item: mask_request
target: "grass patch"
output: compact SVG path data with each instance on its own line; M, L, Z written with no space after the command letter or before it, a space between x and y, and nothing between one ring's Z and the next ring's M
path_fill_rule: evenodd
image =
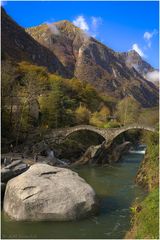
M159 239L159 189L157 188L153 190L152 190L140 205L139 208L141 208L141 211L135 213L134 218L134 225L136 225L136 231L135 238L138 239L145 239L143 238L152 239Z

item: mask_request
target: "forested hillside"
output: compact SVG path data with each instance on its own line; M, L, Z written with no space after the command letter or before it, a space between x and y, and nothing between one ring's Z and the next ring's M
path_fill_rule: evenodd
M75 78L70 79L66 79L54 74L50 74L45 67L42 67L23 62L16 64L10 61L3 60L2 65L2 137L18 141L21 140L35 128L39 131L44 131L49 128L58 128L68 126L73 126L79 124L90 124L99 127L117 127L124 124L129 124L137 122L154 126L158 120L158 108L148 109L143 109L135 99L131 97L127 97L120 101L105 94L98 93L94 87L87 83L81 81Z

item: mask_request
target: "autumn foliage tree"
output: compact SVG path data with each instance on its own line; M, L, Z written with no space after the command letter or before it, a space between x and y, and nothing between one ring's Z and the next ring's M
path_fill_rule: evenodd
M104 106L102 106L100 110L101 111L97 111L93 113L92 114L92 115L90 119L90 124L91 124L98 127L103 127L106 123L107 121L108 123L108 118L110 114L110 109L108 107Z
M140 106L138 102L133 98L129 96L128 96L123 99L117 104L117 109L116 113L122 125L131 124L137 122L138 122L138 120L140 112Z
M84 106L80 105L75 111L76 120L77 124L88 124L89 122L91 112L90 112L86 106Z

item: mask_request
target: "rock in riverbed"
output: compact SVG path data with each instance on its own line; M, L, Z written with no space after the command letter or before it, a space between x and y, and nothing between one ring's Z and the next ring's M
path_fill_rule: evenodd
M29 168L28 165L20 160L17 160L13 162L5 167L1 169L1 181L5 183L6 183L11 179L17 176L25 171Z
M107 145L104 141L101 145L94 146L90 146L79 160L73 164L74 166L77 165L92 164L110 164L114 162L118 162L123 154L128 151L131 145L131 143L127 141L121 144L111 143L107 143Z
M94 191L89 184L88 184L76 173L68 169L61 168L50 166L46 164L40 164L38 163L33 165L24 173L13 179L8 182L6 189L4 200L4 211L12 218L19 220L47 220L64 221L73 220L89 216L90 214L94 214L97 210L97 205L98 207L96 196Z

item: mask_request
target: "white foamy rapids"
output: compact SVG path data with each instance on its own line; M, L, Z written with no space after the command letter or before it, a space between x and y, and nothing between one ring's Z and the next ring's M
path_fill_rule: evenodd
M130 150L129 153L134 154L145 154L146 150L146 149L142 150Z

